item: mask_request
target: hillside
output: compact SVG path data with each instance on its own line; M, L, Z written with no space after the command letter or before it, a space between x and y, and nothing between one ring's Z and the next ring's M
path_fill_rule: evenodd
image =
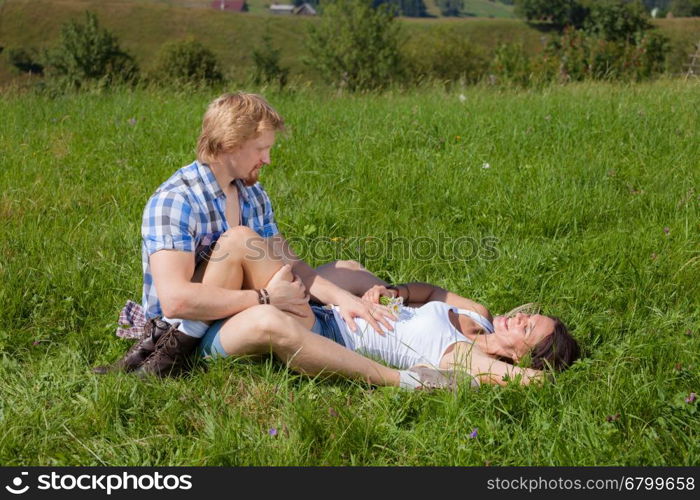
M81 19L84 11L88 9L97 13L101 23L119 37L122 47L135 56L142 68L148 70L159 47L166 41L193 35L216 53L229 76L245 76L251 64L251 52L258 45L261 32L268 32L272 35L273 43L282 50L282 63L290 67L293 75L303 74L304 78L314 80L315 76L301 61L304 52L304 42L309 24L317 22L317 18L276 16L251 12L242 14L217 11L204 7L205 1L163 0L7 0L0 4L0 46L7 48L26 48L43 49L53 46L59 37L61 25L70 19ZM544 39L543 33L517 19L450 18L428 19L408 18L401 21L405 23L407 36L428 32L438 37L443 30L453 30L488 50L503 42L520 42L530 51L540 50ZM686 55L700 39L700 18L678 18L656 21L662 32L670 37L674 48L670 57L673 71L677 71L686 59ZM16 78L8 62L6 52L0 55L0 85Z
M488 0L464 0L464 15L467 17L483 17L510 18L514 17L513 12L513 7L496 1ZM157 3L175 6L194 8L209 8L212 0L142 0L142 3ZM272 3L291 3L292 0L255 0L247 0L249 13L258 14L268 14L268 6ZM429 15L437 17L442 17L436 0L423 0Z

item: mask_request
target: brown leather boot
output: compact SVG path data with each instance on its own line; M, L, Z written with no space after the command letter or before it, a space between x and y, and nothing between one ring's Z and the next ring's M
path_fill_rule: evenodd
M120 371L130 372L136 369L155 351L157 342L163 334L167 332L171 325L159 318L153 318L146 323L142 337L135 343L134 343L123 357L110 365L98 366L92 369L94 374L103 374Z
M161 377L166 376L174 376L178 375L188 367L188 361L191 355L201 340L195 337L190 336L178 330L176 326L171 326L169 330L158 339L155 350L141 365L135 372L139 376L153 375Z

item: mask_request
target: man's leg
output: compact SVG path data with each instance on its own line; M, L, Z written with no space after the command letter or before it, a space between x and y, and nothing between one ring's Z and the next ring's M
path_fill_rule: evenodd
M361 296L368 290L376 285L380 285L387 286L388 284L367 270L358 262L350 260L340 260L319 266L315 269L318 274L333 283L337 286L344 289L357 296Z
M245 226L240 226L231 229L222 235L209 256L198 267L192 280L228 289L260 289L265 287L273 276L285 264L280 256L276 255L271 241L261 237L253 230ZM315 321L315 317L308 303L299 309L297 314L289 314L307 328L311 328Z

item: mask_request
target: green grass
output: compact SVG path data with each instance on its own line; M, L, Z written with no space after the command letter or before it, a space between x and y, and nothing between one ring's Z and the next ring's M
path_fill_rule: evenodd
M355 96L307 91L279 94L262 90L285 117L292 132L278 141L262 180L272 198L283 234L297 242L315 236L339 239L314 256L300 243L296 245L313 266L331 258L354 258L391 281L423 280L442 285L486 304L496 314L528 301L543 302L546 312L563 317L585 349L585 358L544 387L484 387L457 393L410 394L387 388L371 389L350 382L313 380L293 374L277 363L226 359L185 379L144 382L128 376L92 377L90 367L117 358L128 345L113 335L118 310L126 299L141 296L140 215L147 197L176 169L190 162L203 110L216 91L171 93L138 91L45 98L30 94L0 96L0 220L4 237L0 241L0 462L6 465L432 465L694 465L700 461L698 405L683 402L690 392L699 392L700 312L700 165L697 153L700 100L697 83L663 82L632 86L590 84L517 92L472 88L451 93L435 90ZM390 234L406 238L496 237L497 258L420 258L338 249L351 237L388 239ZM467 438L474 427L480 429L477 439Z

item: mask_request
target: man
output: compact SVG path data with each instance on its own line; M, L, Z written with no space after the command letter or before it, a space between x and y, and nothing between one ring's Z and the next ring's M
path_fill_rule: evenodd
M238 354L247 354L268 348L296 356L298 368L302 372L338 371L380 384L398 385L398 381L376 376L384 367L329 342L319 344L313 333L295 335L291 344L258 333L237 314L261 304L269 304L288 314L300 314L310 295L319 302L339 305L348 324L354 328L353 317L365 318L378 332L380 323L390 330L391 313L384 307L365 302L319 275L294 254L278 230L269 197L257 182L261 168L269 163L276 132L285 129L282 117L260 96L240 93L223 95L212 102L206 111L197 147L197 161L179 170L157 189L146 205L142 221L143 309L131 302L122 312L132 327L141 333L141 338L124 357L109 367L97 367L96 374L118 369L162 376L180 371L209 328L226 323L229 328L239 326L247 341ZM240 262L227 262L228 249L250 240L250 230L268 240L258 248L274 252L288 262L264 285L245 283ZM274 314L270 308L255 308L256 313ZM142 313L147 321L143 326L136 321ZM327 334L321 327L316 333Z

